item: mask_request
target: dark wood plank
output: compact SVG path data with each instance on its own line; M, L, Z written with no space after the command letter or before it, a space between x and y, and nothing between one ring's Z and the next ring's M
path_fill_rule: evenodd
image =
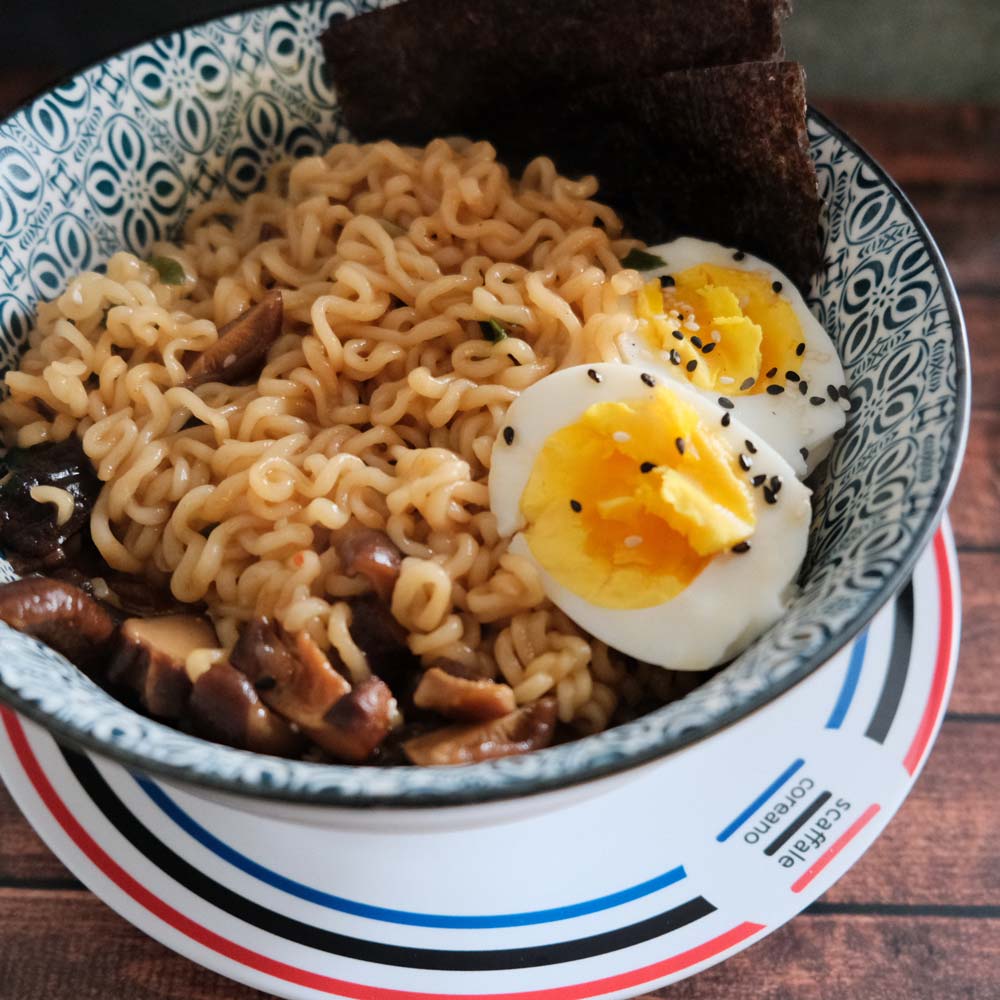
M1000 108L965 104L939 105L912 103L823 99L816 105L873 155L901 186L921 184L1000 186Z
M931 756L911 795L870 851L826 895L823 901L837 904L874 902L907 906L942 905L988 906L1000 900L1000 840L984 776L1000 773L1000 724L945 721Z
M73 877L63 865L48 849L21 814L6 788L0 782L0 867L0 886L23 882L53 884L74 882Z
M1000 407L1000 295L968 293L961 296L961 302L969 338L973 378L973 402L977 407L992 408ZM1000 265L996 272L1000 279Z
M962 552L959 557L962 591L962 626L959 668L948 712L967 715L990 714L1000 717L1000 686L997 682L997 665L1000 646L1000 588L995 585L1000 579L1000 552ZM952 517L961 516L961 508L952 505Z
M147 1000L261 1000L268 994L242 987L204 970L137 931L87 891L26 891L0 890L0 996L6 1000L105 1000L125 997Z
M800 918L721 966L644 998L661 997L671 1000L829 1000L836 997L857 1000L993 1000L997 995L997 970L1000 966L1000 920L959 920L930 917L814 916Z
M987 547L1000 548L1000 443L1000 410L976 408L973 412L965 460L951 507L952 521L956 539L960 546ZM981 585L988 586L996 582L983 580Z

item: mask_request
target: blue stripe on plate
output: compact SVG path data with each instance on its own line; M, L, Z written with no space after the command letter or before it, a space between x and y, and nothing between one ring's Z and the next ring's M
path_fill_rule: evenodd
M769 785L731 822L717 835L716 840L720 843L725 842L741 826L783 785L805 764L802 758L796 760Z
M864 661L867 643L868 633L867 629L858 636L853 645L845 678L838 699L826 724L826 729L839 729L846 717L858 685Z
M307 901L337 911L388 923L438 928L477 929L515 927L555 922L607 910L644 897L687 878L684 866L678 866L655 877L620 891L582 902L549 909L494 915L455 915L429 914L370 905L324 892L282 875L252 860L225 843L206 829L187 813L158 785L148 779L133 775L138 784L151 800L182 829L203 846L238 869L271 886Z

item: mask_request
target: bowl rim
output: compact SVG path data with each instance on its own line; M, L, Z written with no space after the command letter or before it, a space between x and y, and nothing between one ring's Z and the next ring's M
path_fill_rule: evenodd
M52 733L60 742L167 780L245 797L309 806L403 810L476 804L540 794L619 774L709 737L783 694L842 650L900 590L940 523L957 481L968 437L971 401L971 373L967 333L956 289L940 249L912 203L879 162L827 116L809 104L808 116L866 164L898 203L927 252L947 309L955 354L955 416L937 487L897 567L843 628L826 639L816 651L803 657L785 676L731 708L677 734L650 739L601 763L580 755L542 773L512 771L485 785L475 778L495 768L500 761L487 761L458 768L367 767L354 765L295 762L297 766L321 772L331 780L320 788L270 784L258 778L208 773L189 764L174 764L113 743L68 720L60 719L0 681L0 701ZM208 19L199 19L107 55L37 91L0 120L1 126L55 89L113 58L124 56L157 40L232 16L261 10L305 6L308 0L239 4ZM420 774L421 781L401 795L386 790L343 787L346 777L357 778L366 772ZM565 748L601 740L601 733L533 753L553 757ZM209 755L216 744L182 733L136 712L146 725L158 725L203 745ZM280 759L228 747L224 750L261 762ZM464 783L455 780L456 772L468 777ZM134 712L122 703L122 712Z

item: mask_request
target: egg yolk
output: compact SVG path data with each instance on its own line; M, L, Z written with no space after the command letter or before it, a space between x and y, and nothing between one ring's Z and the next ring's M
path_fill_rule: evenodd
M663 288L659 280L648 282L638 294L636 312L647 340L659 351L676 352L671 358L693 385L729 395L753 394L765 391L771 377L784 378L787 371L798 371L803 330L791 304L776 291L767 273L746 271L702 263L673 276L674 283Z
M641 400L595 403L575 422L549 436L536 459L520 505L527 524L525 535L534 557L561 584L594 605L618 609L642 608L669 601L689 585L714 557L751 536L756 522L751 490L738 471L737 457L723 440L700 420L696 409L663 386Z

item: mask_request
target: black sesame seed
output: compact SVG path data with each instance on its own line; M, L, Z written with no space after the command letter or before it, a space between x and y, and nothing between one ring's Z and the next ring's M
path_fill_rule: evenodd
M673 287L675 284L675 280L672 276L668 275L661 275L659 278L662 287Z
M647 386L652 387L656 385L656 380L652 374L646 373L642 373L640 377L642 382Z
M513 428L508 426L503 429L503 437L506 444L510 446L513 442L515 437L515 432Z
M571 499L569 503L572 510L578 513L582 510L582 504L577 500Z
M725 412L722 416L721 421L721 425L724 427L728 427L731 422L731 416L729 412Z
M706 345L702 348L702 352L705 356L709 354L714 350L716 346L716 342L712 341L705 344Z
M697 367L697 360L693 359L687 363L686 368L687 372L694 372Z
M746 391L753 387L756 381L753 377L745 378L739 387L741 391Z
M699 336L693 335L690 339L693 346L698 349L702 348L703 342Z
M260 677L253 683L256 690L265 692L271 690L276 687L277 683L276 679L273 676L265 675Z
M737 251L733 253L733 260L738 261L742 261L746 256L743 251Z
M680 354L676 349L672 349L669 356L672 364L676 365L680 365L682 360Z
M675 446L677 450L680 455L684 455L686 446L683 438L679 437L675 439Z
M832 402L837 402L839 398L839 393L838 388L834 385L831 384L827 386L827 393L829 397Z
M808 383L804 380L799 382L799 391L803 396L807 395L808 391Z
M825 397L817 396L812 396L808 399L811 405L816 406L823 405L826 401Z
M775 496L780 492L783 482L779 475L772 475L770 482L770 489Z
M841 399L849 399L849 390L847 386L842 384L842 385L838 387L838 393Z
M682 341L684 340L684 334L679 330L675 330L671 332L675 340Z
M589 367L587 374L590 379L596 383L599 383L603 380L601 374L594 369Z
M771 286L773 291L776 293L780 293L783 287L781 281L774 281Z
M806 348L806 344L804 342L800 342L797 346L795 351L796 355L801 357L804 353Z
M735 405L732 400L724 396L720 396L718 399L718 404L725 409L729 410L733 409Z
M682 323L683 323L685 319L684 314L680 313L678 313L678 321Z
M650 472L655 468L655 463L647 461L640 464L640 471L642 474L646 474Z
M747 455L743 453L740 453L738 460L740 466L743 471L749 471L752 466L752 459Z
M770 505L776 505L777 499L773 490L766 484L763 488L763 495L766 503Z
M785 373L786 380L794 382L800 382L800 375L794 371L790 370Z
M521 362L512 354L508 353L507 356L514 366L521 366Z
M777 367L773 367L766 372L766 378L770 379L776 375L778 370Z
M757 447L750 439L745 440L745 445L748 452L752 454L757 454Z
M749 541L742 541L733 546L731 550L733 553L740 554L744 554L750 550L751 546Z
M803 460L806 461L808 460L809 452L808 448L802 447L800 450L800 454Z
M780 394L784 392L784 387L780 385L769 385L766 390L768 394L775 395Z
M765 474L761 473L754 476L751 480L751 484L755 487L759 487L763 485L767 478Z

